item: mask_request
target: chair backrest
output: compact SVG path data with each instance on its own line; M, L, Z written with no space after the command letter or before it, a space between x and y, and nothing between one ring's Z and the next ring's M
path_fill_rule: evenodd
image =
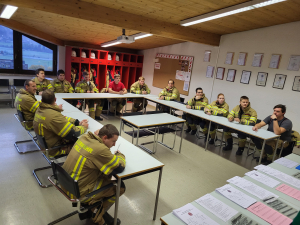
M144 113L142 112L134 112L130 113L123 113L122 117L123 116L132 116L141 115Z
M40 147L42 150L48 149L47 142L46 144L45 138L38 134L36 134L37 139Z
M185 99L185 98L180 97L180 102L184 103Z
M147 111L146 114L151 114L164 113L162 111Z
M3 87L9 87L9 79L0 79L0 86Z
M257 119L256 124L260 123L262 121L259 119Z
M24 86L24 84L26 80L24 79L13 79L13 85L17 87Z
M53 173L54 178L58 181L61 186L62 187L68 192L72 194L78 198L80 198L80 193L79 189L78 182L73 179L62 167L54 162L51 162L51 165Z
M20 120L20 122L26 121L25 120L24 115L22 111L18 110L17 111L18 116Z

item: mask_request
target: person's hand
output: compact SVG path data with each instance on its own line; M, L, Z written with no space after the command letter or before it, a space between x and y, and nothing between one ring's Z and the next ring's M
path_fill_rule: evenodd
M94 91L90 91L90 93L94 93Z
M88 121L83 121L81 125L87 128L88 128L89 124L88 125Z
M208 109L206 112L207 115L211 115L211 113Z
M198 100L202 97L199 96L195 96L195 99Z
M254 131L258 131L258 128L255 126L253 126L252 129Z
M147 94L147 92L146 91L142 91L142 94Z
M118 93L122 95L125 93L122 91L122 90Z
M277 116L274 114L272 114L271 117L271 119L277 119Z
M118 150L114 152L114 154L118 153L122 153Z
M61 109L63 109L63 104L58 104L60 105L56 105Z
M91 93L91 91L87 91L87 93Z
M191 109L192 107L190 105L186 105L186 108Z
M240 122L240 119L238 118L234 118L234 121L239 122Z
M232 116L231 118L230 116L228 119L229 122L232 122L233 120Z
M41 92L43 91L39 92L40 97L41 96L43 92Z
M97 130L93 133L97 136L98 136L99 132L100 129Z
M86 119L82 120L79 124L80 125L82 125L83 122L86 122L87 124L88 120Z
M159 99L162 100L164 99L164 96L160 96Z

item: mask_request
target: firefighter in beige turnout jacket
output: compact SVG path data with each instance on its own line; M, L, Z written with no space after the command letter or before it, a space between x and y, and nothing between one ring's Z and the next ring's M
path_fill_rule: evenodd
M73 93L74 91L74 90L71 84L65 78L65 74L63 70L58 70L57 77L57 78L52 81L51 84L54 89L54 93Z
M252 110L249 100L250 99L246 96L242 96L240 99L240 105L238 105L232 109L227 117L230 122L235 121L241 124L246 125L250 125L254 126L256 124L257 118L257 113L253 108ZM236 155L242 155L246 142L246 137L247 137L244 133L231 129L227 127L224 127L224 131L225 137L227 144L223 149L225 151L232 150L233 141L231 133L237 133L238 135L239 141L239 147L236 153Z
M44 137L48 148L52 148L56 146L63 145L68 145L61 148L54 149L49 151L49 156L54 157L60 155L68 154L74 143L79 136L86 132L88 125L87 120L79 121L72 118L63 116L61 113L63 111L60 107L56 105L55 100L55 96L52 90L45 90L42 95L42 101L40 105L35 114L33 125L35 133Z
M139 80L131 85L130 92L136 94L150 94L151 91L145 83L145 78L143 77L139 77ZM135 112L139 111L143 109L143 99L134 99L133 103L132 111ZM145 109L149 101L144 100L144 107Z
M229 106L225 101L225 99L224 94L220 93L217 98L217 101L212 102L211 104L206 106L204 111L207 115L211 115L223 117L227 117L229 113ZM214 141L216 133L216 125L215 123L211 123L210 134L211 139L209 142L209 144L214 144ZM207 128L207 123L204 130L203 128L203 133L206 135L208 131ZM219 130L221 127L222 126L219 126ZM205 129L206 132L204 132Z
M111 124L107 124L94 133L89 132L78 139L68 156L63 166L66 172L69 173L72 178L78 182L81 197L100 188L112 183L112 175L122 172L124 169L126 164L125 157L120 151L115 151L115 155L111 153L110 148L115 145L119 135L117 128ZM92 210L95 214L95 215L92 219L94 223L102 225L106 222L106 224L112 224L112 223L103 219L108 209L115 203L116 185L103 191L84 201L84 202L90 205L103 200L102 206L98 207L98 211ZM120 193L121 196L125 191L125 184L122 182ZM73 194L69 193L67 194L73 199Z
M34 81L30 80L26 80L24 84L25 89L21 89L16 97L15 101L15 105L17 109L23 113L25 121L33 121L35 113L39 106L39 103L35 97L36 89L36 85ZM24 124L22 123L26 130L31 130L33 127L33 122L27 122Z
M53 91L54 90L52 85L51 84L49 80L45 79L45 73L44 69L40 69L42 68L36 70L36 77L33 79L32 79L36 84L36 89L37 87L36 94L41 95L43 91L49 89Z
M202 88L197 88L196 91L196 96L188 101L186 107L187 108L189 109L204 110L208 103L208 100L203 92ZM186 119L186 124L188 128L184 131L188 132L192 131L191 133L192 135L196 134L197 128L196 130L196 125L199 124L202 129L204 130L206 129L206 134L207 132L207 128L205 126L206 121L202 119L199 117L193 116L189 114L185 114L182 118Z
M170 79L168 82L168 86L166 87L160 92L159 97L160 100L166 100L171 101L175 100L176 101L180 101L180 94L177 88L173 86L175 85L175 84L174 80ZM169 113L170 112L170 108L166 106L162 105L159 106L161 111Z

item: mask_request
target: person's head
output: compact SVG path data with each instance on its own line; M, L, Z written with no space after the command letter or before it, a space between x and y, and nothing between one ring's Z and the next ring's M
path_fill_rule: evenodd
M54 92L48 89L44 90L46 91L43 91L42 96L41 102L42 100L42 102L47 104L54 105L56 100L55 97L55 96Z
M63 81L65 80L65 74L64 70L58 70L57 75L58 80Z
M218 104L223 104L225 102L225 98L224 94L220 93L219 95L218 93L217 101L220 103Z
M89 73L85 71L82 73L82 75L84 80L87 82L90 80L89 75Z
M281 118L285 116L284 115L286 112L286 106L281 104L279 104L275 106L274 105L273 112L277 117L277 118Z
M175 83L174 80L170 79L168 82L168 86L169 88L173 88Z
M240 100L240 104L242 108L244 108L248 107L249 103L249 98L246 96L241 96Z
M24 86L25 90L31 94L33 95L35 94L37 89L36 87L36 83L33 81L28 79L28 80L25 81Z
M138 79L140 85L143 86L145 82L145 78L143 77L139 77L139 81Z
M118 84L120 81L120 75L119 74L115 74L114 76L114 80L115 84Z
M39 80L41 80L45 79L45 73L44 69L40 68L36 70L35 73Z
M202 97L203 95L203 89L199 87L197 88L196 89L196 96L198 96Z
M106 124L100 129L98 135L102 140L105 145L109 148L113 147L118 139L119 135L119 131L118 130L114 125L110 124Z

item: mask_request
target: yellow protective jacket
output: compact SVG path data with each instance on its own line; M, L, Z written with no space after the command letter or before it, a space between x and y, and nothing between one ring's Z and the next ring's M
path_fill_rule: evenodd
M78 82L75 88L75 92L78 93L86 93L88 91L94 91L95 93L99 93L99 91L95 84L91 81L89 81L89 85L85 80Z
M24 119L27 121L33 121L35 113L39 106L39 102L37 100L34 95L31 94L24 89L20 89L20 90L17 96L16 95L15 104L18 111L19 109L22 113L23 111ZM31 130L33 127L33 122L28 122L24 124L22 123L26 130Z
M36 77L33 79L31 80L34 81L36 83L37 91L36 91L38 95L38 92L41 92L47 89L49 89L53 91L54 91L54 89L49 80L45 79L41 82L39 82L37 77Z
M296 142L296 146L300 145L300 134L296 131L292 131L292 141L295 141Z
M150 94L151 91L150 90L146 84L145 83L142 87L139 83L139 81L136 82L131 85L130 92L136 94L142 94L142 91L146 91L148 95L149 94Z
M231 110L227 118L238 118L240 119L240 123L244 125L255 125L257 120L257 112L253 109L251 107L249 101L249 105L243 111L240 106L241 105L238 105Z
M171 100L180 101L180 94L177 88L175 87L171 88L167 87L165 87L161 92L159 95L159 97L164 96L164 100L169 100L169 101Z
M54 79L51 83L52 87L53 86L55 94L56 93L73 93L74 91L74 90L70 83L66 80L62 81L62 82L56 78L57 79Z
M193 108L191 109L203 110L204 110L204 109L208 104L208 100L205 96L205 94L202 95L204 96L200 99L196 99L196 97L193 98L188 101L187 104Z
M65 144L69 140L73 140L75 136L76 138L85 133L87 129L83 126L79 126L79 121L69 117L66 117L60 113L64 111L57 106L48 104L41 102L39 107L35 114L33 125L35 133L40 135L44 137L48 148L51 148L60 145ZM63 150L57 149L49 150L49 154L52 158L57 155L64 154Z
M211 111L211 114L214 115L218 116L227 117L229 112L229 106L225 101L222 105L218 104L217 105L218 101L216 101L212 102L209 106L208 104L205 108Z
M111 177L115 174L120 173L124 170L126 163L124 155L120 153L112 154L109 148L103 143L101 138L93 133L89 132L81 136L74 145L69 154L63 166L64 170L69 173L72 178L77 181L79 186L80 194L82 196L100 188L111 182ZM92 196L87 202L92 200ZM71 193L69 197L73 197Z

